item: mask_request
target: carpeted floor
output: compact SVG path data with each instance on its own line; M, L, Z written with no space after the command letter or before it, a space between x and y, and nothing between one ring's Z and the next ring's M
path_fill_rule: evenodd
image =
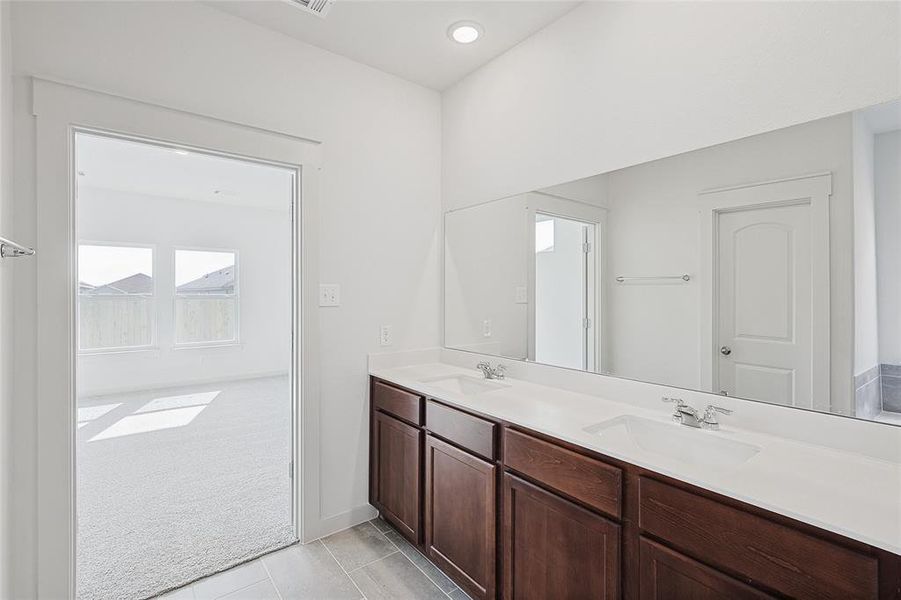
M291 519L291 494L288 466L290 458L290 405L289 382L287 376L78 400L79 424L77 440L77 596L79 600L144 598L220 570L294 541Z

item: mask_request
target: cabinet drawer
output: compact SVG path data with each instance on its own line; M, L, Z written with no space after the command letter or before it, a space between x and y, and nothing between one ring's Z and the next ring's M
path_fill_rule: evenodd
M468 450L491 460L496 457L495 446L495 424L489 421L468 414L433 401L428 401L426 405L426 428L435 434Z
M620 469L597 460L511 429L504 429L504 464L512 469L587 505L617 518L621 516L621 504L622 474Z
M824 599L874 599L878 597L878 560L873 557L842 547L756 515L642 476L639 485L639 526L642 530L662 539L702 562L724 569L746 581L794 598Z
M374 408L393 415L415 425L422 425L422 397L378 381L373 381L371 401Z

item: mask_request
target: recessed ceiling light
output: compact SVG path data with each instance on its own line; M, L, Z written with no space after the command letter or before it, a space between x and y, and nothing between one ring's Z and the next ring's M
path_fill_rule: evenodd
M448 31L449 37L454 41L461 44L469 44L474 42L479 39L483 32L483 28L477 23L470 21L462 21L452 24Z

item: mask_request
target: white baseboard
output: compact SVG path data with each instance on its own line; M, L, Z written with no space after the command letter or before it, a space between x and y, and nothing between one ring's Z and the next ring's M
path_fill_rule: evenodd
M333 516L324 518L314 522L308 522L303 533L303 543L307 543L332 534L355 526L375 518L379 513L373 506L366 504L352 509L349 511Z

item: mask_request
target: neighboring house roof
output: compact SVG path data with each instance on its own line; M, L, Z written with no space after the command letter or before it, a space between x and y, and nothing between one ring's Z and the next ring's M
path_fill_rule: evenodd
M219 270L208 273L199 278L181 285L177 287L177 292L185 294L230 294L234 293L235 285L235 266L230 266Z
M94 295L118 295L141 294L151 294L153 291L153 280L151 276L142 273L138 273L101 286L94 287L89 284L79 283L80 293Z

